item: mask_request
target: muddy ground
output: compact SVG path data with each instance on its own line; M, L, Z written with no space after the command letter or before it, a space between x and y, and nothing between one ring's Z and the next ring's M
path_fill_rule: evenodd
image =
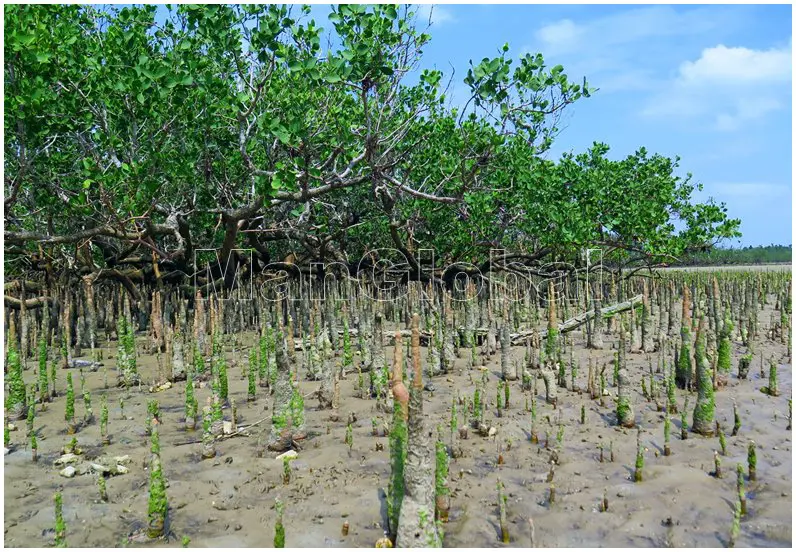
M718 439L691 434L682 442L679 415L672 418L672 457L663 457L663 415L641 396L640 379L658 355L628 354L636 421L642 425L646 464L643 483L632 483L637 431L616 428L612 397L606 397L605 407L578 392L559 390L559 404L565 426L563 453L555 475L557 502L547 505L548 452L543 449L547 416L552 440L556 434L558 412L544 401L543 386L539 380L539 445L529 443L530 414L524 410L526 397L517 381L511 384L511 405L502 418L496 418L495 393L499 371L499 353L486 362L489 377L487 421L497 428L506 464L496 466L498 441L471 434L462 444L466 456L451 462L452 509L443 540L446 547L500 547L495 483L499 476L507 488L511 546L656 546L719 547L727 545L736 493L735 464L746 463L747 444L752 438L757 443L758 482L748 484L748 514L742 521L738 546L792 546L792 469L791 432L787 431L788 399L792 394L792 372L784 345L765 339L774 298L760 316L761 331L749 380L737 379L737 361L747 349L736 342L733 348L733 373L728 387L716 393L716 415L728 434L728 454L723 459L724 479L712 478L713 451L719 449ZM17 449L5 457L5 546L50 546L54 541L53 493L62 487L68 545L85 547L120 546L147 522L148 440L143 431L147 399L159 400L163 421L160 433L164 473L167 478L171 547L189 536L191 546L273 546L275 497L284 500L287 547L328 546L371 547L383 534L385 511L383 492L389 476L388 437L371 435L371 418L385 419L372 401L355 398L356 374L341 383L341 421L329 422L329 411L317 411L315 399L306 399L307 427L311 433L293 464L293 477L288 487L281 484L282 464L263 448L269 431L271 398L259 387L256 403L246 403L246 382L241 375L249 350L240 351L234 360L228 346L230 395L237 402L241 426L268 418L245 435L218 442L216 459L201 461L199 441L201 434L183 431L184 382L157 394L103 387L102 370L86 373L95 414L99 417L101 393L107 393L112 444L103 451L98 422L76 434L86 456L131 455L130 473L107 479L109 503L99 502L95 475L62 478L53 463L68 440L63 419L66 370L59 370L57 387L61 394L37 419L40 461L34 464L24 442L24 420L10 439ZM425 411L431 428L449 425L449 405L456 390L471 397L474 389L464 354L452 375L434 378L435 393L426 395ZM580 368L576 386L585 389L589 354L598 366L611 360L617 336L605 336L606 350L587 352L581 330L573 334ZM759 353L779 359L780 396L775 398L762 394ZM144 380L153 381L157 370L155 357L144 355L138 361ZM352 456L344 443L347 413L357 413ZM111 382L115 382L116 342L102 350ZM742 427L738 436L730 437L733 397L741 407ZM613 443L615 462L599 463L599 445ZM36 361L28 360L25 382L33 381ZM305 396L316 390L318 383L301 381ZM607 513L598 509L604 490L610 503ZM211 392L206 388L196 390L200 406ZM587 423L580 425L580 405L586 404ZM512 347L514 358L523 359L524 347ZM120 417L119 398L124 396L126 420ZM351 524L348 537L340 535L344 520ZM76 415L83 416L82 400L76 396ZM536 535L532 543L529 519L533 520ZM244 335L243 343L252 343L253 335ZM74 369L75 387L79 389L79 375ZM678 389L678 402L682 406L684 393Z

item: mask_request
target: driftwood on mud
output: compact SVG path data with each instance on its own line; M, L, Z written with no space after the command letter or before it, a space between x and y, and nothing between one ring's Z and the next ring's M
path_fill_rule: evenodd
M241 435L246 436L250 436L248 430L256 426L270 418L262 418L256 422L244 427L239 428L238 430L232 433L227 434L223 434L217 437L216 436L216 441L227 439L232 437Z
M270 418L264 418L247 426L241 427L236 431L232 433L224 434L220 435L215 438L215 441L225 440L226 439L237 436L249 436L248 430L258 425L264 421L268 420ZM172 446L180 446L203 443L201 439L194 439L193 440L178 442Z
M629 310L642 302L642 295L638 295L626 301L617 304L602 308L600 311L603 317L609 317ZM594 317L594 312L590 310L567 320L558 325L558 329L559 333L565 333L576 329ZM534 330L525 330L511 335L512 344L516 344L531 336ZM543 339L547 334L547 330L541 330L539 334Z

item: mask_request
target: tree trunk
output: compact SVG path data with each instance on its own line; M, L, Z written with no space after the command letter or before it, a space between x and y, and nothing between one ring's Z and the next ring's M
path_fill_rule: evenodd
M412 346L414 366L414 379L409 400L408 429L408 447L404 470L405 492L401 507L396 543L397 547L410 548L440 547L441 541L434 521L435 503L434 470L434 451L423 414L423 391L419 339L419 315L415 314L413 320Z
M290 404L292 396L292 388L290 370L284 337L280 332L276 337L276 355L277 377L275 386L272 416L272 426L269 441L267 446L269 450L282 452L292 447L292 433L290 409Z
M516 366L511 362L510 353L511 340L510 339L508 323L504 323L501 329L500 335L501 349L501 370L502 376L505 381L513 381L518 379L518 376Z

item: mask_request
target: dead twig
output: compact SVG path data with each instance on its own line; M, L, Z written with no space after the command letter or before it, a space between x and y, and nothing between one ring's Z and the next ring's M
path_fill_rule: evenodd
M269 418L264 418L254 423L242 428L235 432L228 434L219 436L215 439L218 441L233 437L239 435L243 435L250 436L246 432L251 428L259 424L268 419Z

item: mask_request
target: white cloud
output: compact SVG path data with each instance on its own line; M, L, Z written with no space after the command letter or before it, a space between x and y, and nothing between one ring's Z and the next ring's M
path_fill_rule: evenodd
M737 24L737 13L719 6L697 7L643 6L626 9L603 7L599 9L600 16L580 19L572 17L549 22L535 31L533 46L525 46L524 51L534 52L541 51L550 63L562 63L570 75L585 75L590 84L605 93L648 90L660 85L662 77L654 72L668 60L676 59L677 49L687 42L701 38L707 33L720 29L731 28Z
M577 41L579 35L583 33L584 27L577 25L569 19L564 19L546 26L537 31L536 37L546 45L551 48L565 48L570 44Z
M669 6L646 6L618 12L579 23L564 19L548 24L537 31L534 37L541 43L542 51L550 55L573 53L588 54L594 51L656 37L683 35L699 35L722 24L723 17L717 14L714 8L710 13L704 8L683 9L678 10Z
M580 13L599 13L598 17L570 17L546 22L535 31L533 45L523 49L530 52L541 51L550 65L560 62L574 79L584 75L591 86L599 88L602 94L627 93L628 108L647 118L687 125L691 128L729 133L743 130L788 108L791 102L791 40L785 45L773 43L773 47L756 49L737 44L726 44L726 37L748 26L747 10L725 6L659 6L652 5L631 8L607 7Z
M790 105L791 61L790 43L785 47L759 50L721 45L704 49L697 60L682 62L676 76L662 86L658 93L649 98L641 114L653 118L675 118L684 122L709 124L715 131L734 132L744 129L750 123L763 121L765 117Z
M432 25L439 26L445 23L455 21L455 18L451 10L441 5L425 4L420 4L417 8L418 18L419 22L424 23L430 22Z
M742 47L735 47L729 48L721 44L715 47L703 50L700 58L693 62L687 61L680 66L680 78L684 81L700 82L705 79L716 82L722 81L761 82L759 81L788 82L791 77L791 56L790 47L778 49L760 50L754 50Z

